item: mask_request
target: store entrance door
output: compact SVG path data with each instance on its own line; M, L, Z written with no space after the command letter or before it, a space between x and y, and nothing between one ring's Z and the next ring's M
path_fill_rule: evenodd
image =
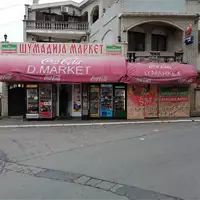
M11 84L9 85L8 86L8 116L24 116L25 112L25 93L24 84Z
M70 84L66 84L64 85L60 85L59 98L59 116L62 118L68 118L72 116L72 85Z

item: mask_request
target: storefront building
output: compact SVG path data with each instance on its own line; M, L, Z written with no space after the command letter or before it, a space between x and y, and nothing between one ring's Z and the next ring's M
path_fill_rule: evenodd
M0 81L4 82L3 87L4 102L3 103L3 112L4 116L22 116L28 119L53 119L57 117L64 118L82 117L83 119L98 118L126 118L126 85L123 83L119 83L120 78L126 74L126 59L122 56L123 46L105 46L101 44L60 44L52 43L48 44L42 43L17 43L11 44L3 43L1 45L0 70Z
M110 46L105 46L101 44L81 44L33 43L16 43L12 44L4 43L1 46L0 69L0 79L3 83L2 96L2 106L3 116L22 116L27 119L41 119L72 118L77 117L85 120L102 118L109 119L131 119L190 117L191 111L191 87L196 81L197 71L192 65L175 62L162 63L160 62L135 62L129 63L123 55L126 50L120 45Z

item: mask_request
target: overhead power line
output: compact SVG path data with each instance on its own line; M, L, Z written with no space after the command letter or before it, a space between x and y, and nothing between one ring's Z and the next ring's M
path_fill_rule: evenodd
M1 26L5 26L19 22L23 22L22 21L21 19L17 19L19 20L12 21L5 23L0 23L0 28Z
M23 5L27 2L32 2L32 0L27 0L25 1L20 3L7 6L3 7L0 7L0 10L3 10L15 7L22 5Z
M3 10L11 8L16 7L22 4L15 4L13 5L12 5L0 8L0 10Z

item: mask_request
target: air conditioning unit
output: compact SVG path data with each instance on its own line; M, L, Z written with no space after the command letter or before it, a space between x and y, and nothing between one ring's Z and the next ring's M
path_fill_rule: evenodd
M61 12L64 13L68 13L69 11L69 7L65 6L61 6Z

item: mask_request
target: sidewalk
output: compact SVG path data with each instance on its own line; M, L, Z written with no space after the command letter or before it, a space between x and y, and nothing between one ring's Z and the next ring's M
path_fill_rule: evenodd
M135 120L114 120L110 119L106 120L91 120L85 121L76 119L68 120L58 120L50 121L52 120L40 121L28 121L21 119L6 118L2 118L0 121L0 128L25 128L44 127L56 127L83 126L96 126L109 125L138 124L144 124L163 123L185 123L200 122L200 117L193 117L189 118L185 118L167 119L155 119Z

